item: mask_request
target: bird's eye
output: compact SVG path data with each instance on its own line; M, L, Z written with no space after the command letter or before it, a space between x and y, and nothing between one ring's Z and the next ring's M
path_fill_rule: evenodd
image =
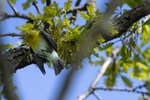
M23 34L26 36L28 33Z

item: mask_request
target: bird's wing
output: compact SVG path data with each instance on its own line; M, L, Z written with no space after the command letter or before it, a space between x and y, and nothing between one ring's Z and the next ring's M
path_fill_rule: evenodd
M40 57L41 56L36 55L38 54L33 53L32 56L34 61L37 65L40 70L43 74L46 74L46 72L44 68L44 64L45 60L44 62L45 59Z
M43 74L46 74L46 72L44 68L44 62L47 60L41 57L33 51L31 47L30 48L33 59L34 63L37 64L38 67Z
M40 30L40 33L41 35L48 43L56 52L57 50L57 45L55 41L51 38L51 36L44 31L42 30Z

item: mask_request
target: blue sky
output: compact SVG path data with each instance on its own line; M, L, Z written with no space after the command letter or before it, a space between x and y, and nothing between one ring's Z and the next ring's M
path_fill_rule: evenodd
M61 87L61 79L62 81L64 77L67 71L68 70L63 70L60 75L56 76L55 77L54 71L53 69L49 69L45 64L46 73L48 73L45 75L44 76L36 66L37 65L31 65L17 71L14 75L14 83L16 84L17 88L17 93L18 93L21 100L56 100L56 97L55 97L58 92L57 90ZM94 79L100 67L101 66L97 66L97 67L89 65L87 59L85 59L82 63L84 64L83 69L79 70L76 71L76 74L72 83L72 85L70 89L69 88L69 93L66 97L65 100L76 100L78 96L85 92L87 90L91 83ZM126 100L137 100L138 96L138 95L130 93L111 92L99 91L98 90L97 94L103 98L103 100L119 100L117 99ZM14 32L19 33L19 31L15 29L15 27L23 24L27 21L19 19L18 19L11 19L1 22L2 25L5 26L3 32L5 33ZM20 2L24 2L26 0L20 0L15 6L19 11L24 13L27 14L27 12L31 12L36 13L36 11L34 7L32 7L26 11L23 11L21 6ZM17 43L22 41L18 39L10 37L5 37L4 43L11 43L17 46ZM109 0L97 0L97 7L102 11L103 11L107 8L106 7L103 3ZM63 7L63 5L66 0L54 0L58 2L59 2L59 6L62 7ZM8 12L12 13L9 6L7 4L3 10ZM124 87L123 83L118 78L118 86ZM92 96L90 96L85 100L96 100L96 98ZM103 77L98 85L99 86L104 86L102 82L103 82ZM76 22L78 23L76 24L84 24L84 21L80 20ZM139 83L140 82L135 79L133 79L133 82L139 82L135 84L133 85L138 85ZM85 0L82 0L82 4L84 4ZM40 4L39 3L40 7L44 7Z

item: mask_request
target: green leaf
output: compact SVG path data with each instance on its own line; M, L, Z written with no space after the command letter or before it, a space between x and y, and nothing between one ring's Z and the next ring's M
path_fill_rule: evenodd
M69 1L65 2L64 8L65 12L67 12L71 9L72 1L73 0L67 0Z
M123 63L123 70L126 74L127 73L129 69L131 66L130 67L127 63Z
M103 47L104 50L110 47L113 47L111 46L115 43L113 42L111 42L107 44Z
M148 25L143 25L142 30L143 30L143 34L142 32L143 35L143 38L146 39L150 38L150 29Z
M136 66L137 66L143 70L145 71L149 71L149 67L144 64L143 64L140 62L136 62Z
M95 10L95 8L91 3L88 7L87 5L87 10L91 20L96 17Z
M98 41L100 44L104 42L105 40L100 34L98 37ZM104 49L99 46L99 50L102 50ZM101 48L102 49L100 49L100 48Z
M148 20L144 23L144 25L149 24L150 24L150 19Z
M16 0L10 0L14 5L16 2Z
M1 43L0 46L2 50L11 49L9 48L13 48L16 47L12 44L5 44Z
M104 84L108 87L113 87L115 85L116 81L116 76L112 74L110 75L104 80Z
M88 57L88 62L91 66L93 63L93 62L91 58L92 57Z
M147 25L143 25L142 28L142 34L140 38L142 41L141 46L143 46L147 44L150 38L150 27Z
M140 80L147 80L148 76L148 72L150 72L146 70L148 69L144 66L143 68L143 64L139 63L135 62L137 63L135 63L133 69L134 67L133 72L130 73L130 76L134 78L136 78ZM138 64L142 65L142 67L138 65Z
M98 58L99 58L99 54L94 52L93 55Z
M123 44L122 49L121 47L121 52L120 52L122 57L122 61L124 61L124 62L131 58L131 54L127 47Z
M44 13L43 17L46 18L53 18L54 20L54 17L62 15L61 14L61 9L59 9L58 4L56 2L52 2L54 3L48 6L45 6L44 9Z
M130 75L131 77L136 78L140 80L145 80L147 77L147 73L143 72L144 73L136 72L131 72Z
M30 23L26 23L26 24L16 28L20 30L26 31L34 29L34 25Z
M42 0L40 1L44 4L46 0Z
M30 11L28 14L30 18L34 20L35 18L35 17Z
M64 28L65 27L69 27L70 25L70 20L69 19L65 17L63 21Z
M27 0L26 2L22 4L23 9L25 10L30 7L30 4L34 1L32 0Z
M88 21L92 20L91 19L90 16L86 13L82 11L77 11L82 17L84 19Z
M121 78L126 86L131 87L132 87L132 82L129 80L130 79L122 75Z
M140 100L148 100L150 99L146 96L141 96L137 99Z
M127 3L130 7L134 7L139 4L143 2L145 0L123 0L124 2L122 3Z
M53 23L51 19L48 19L46 20L49 25L53 26Z

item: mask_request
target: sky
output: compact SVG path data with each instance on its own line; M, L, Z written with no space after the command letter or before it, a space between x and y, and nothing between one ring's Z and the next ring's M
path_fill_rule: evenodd
M56 100L56 94L58 93L58 89L60 88L62 83L59 82L64 79L64 77L68 71L69 70L64 70L57 76L55 76L54 71L55 70L48 68L45 64L46 74L47 75L43 75L37 67L37 66L33 64L19 70L15 73L13 78L14 82L17 87L17 92L20 98L20 100ZM86 59L81 63L83 63L83 67L81 70L77 70L75 74L74 80L72 81L72 85L70 89L69 88L69 93L66 97L65 100L77 100L77 97L86 91L92 82L94 80L97 73L100 68L100 66L92 66L88 64L88 60ZM138 96L137 94L127 93L114 92L98 91L97 94L102 97L103 100L119 100L117 99L126 100L137 100ZM11 19L0 22L2 23L0 24L4 26L3 32L5 33L14 32L18 33L21 31L16 30L15 27L18 26L22 25L27 22L26 21L21 19ZM19 2L15 5L19 12L21 12L27 14L27 12L31 12L36 13L36 11L34 7L32 7L29 9L25 11L23 11L20 3L26 1L24 0L18 0ZM5 37L4 39L3 37L4 43L11 43L15 45L16 46L22 42L20 39L16 38L9 37ZM97 6L102 12L106 9L105 2L108 2L108 0L97 0ZM52 0L59 2L59 7L63 7L64 3L67 0ZM3 10L12 13L10 7L6 4ZM85 21L79 19L76 23L80 25L85 24ZM118 86L124 87L124 84L118 78ZM86 100L95 100L97 99L93 96L89 96ZM104 78L102 78L99 83L98 86L104 86L103 83ZM138 82L133 85L138 85L140 81L135 80L137 79L132 79L133 82ZM85 0L82 0L82 6L85 2ZM39 3L39 7L43 7L43 5Z

